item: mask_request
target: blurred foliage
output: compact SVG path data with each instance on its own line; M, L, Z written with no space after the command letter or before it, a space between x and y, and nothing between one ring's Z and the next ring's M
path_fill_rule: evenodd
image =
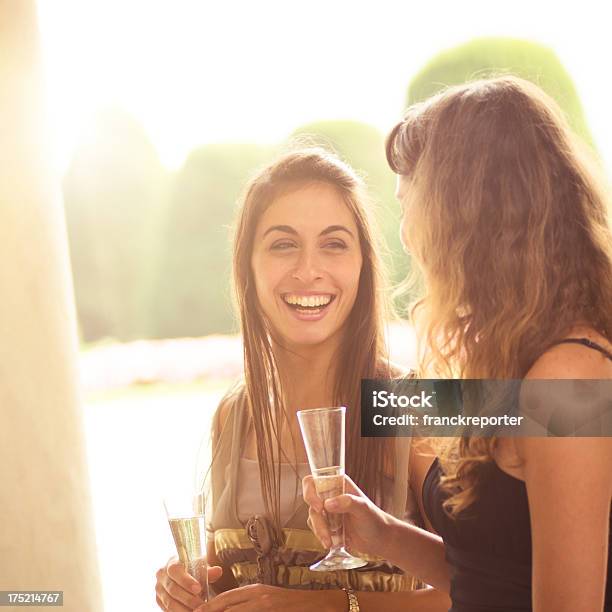
M78 146L63 185L65 207L80 333L83 340L87 342L107 337L128 340L146 335L147 284L150 273L152 222L158 212L164 193L166 177L155 151L142 127L128 114L111 108L99 114Z
M406 277L408 263L399 239L399 223L400 215L399 204L395 196L395 176L387 164L385 154L384 136L379 130L365 123L338 120L314 122L300 127L292 135L291 142L307 144L317 144L334 151L357 171L365 181L373 204L375 219L383 238L384 258L394 285Z
M572 79L555 53L548 47L532 42L519 39L497 37L495 38L478 38L440 53L430 60L409 83L406 99L406 106L423 100L449 86L463 83L471 80L506 74L513 74L533 82L555 99L565 113L573 129L588 143L593 146L593 140L586 121L580 99Z
M110 337L120 340L193 336L236 331L231 295L231 231L237 203L248 179L283 149L316 143L336 152L364 178L374 206L374 214L386 245L385 258L394 285L405 279L410 265L399 241L399 205L394 195L395 179L385 160L384 135L370 125L353 121L320 121L301 126L279 147L250 144L214 144L195 149L177 174L170 176L162 168L155 151L141 126L125 112L112 110L99 114L86 138L80 143L63 184L81 338L85 343ZM575 87L553 51L532 42L504 38L478 39L437 55L410 81L406 102L410 104L424 99L446 86L492 75L512 73L534 81L558 101L578 133L592 143ZM409 298L405 295L396 305L403 306Z
M231 263L231 228L238 200L247 180L274 155L274 148L248 144L219 144L203 146L193 152L175 179L173 189L160 227L157 233L156 258L157 277L151 301L151 337L168 337L195 336L236 331L230 291Z

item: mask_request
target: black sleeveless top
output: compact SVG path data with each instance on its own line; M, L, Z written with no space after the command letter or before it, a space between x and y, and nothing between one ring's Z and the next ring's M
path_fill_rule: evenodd
M476 501L457 518L450 518L442 507L449 494L440 488L441 466L436 458L429 471L423 485L423 503L426 514L433 527L444 540L446 558L452 569L450 594L452 601L451 612L524 612L532 610L531 582L532 550L529 508L525 483L501 470L494 461L487 465ZM612 612L612 511L610 519L606 592L604 612ZM589 339L565 339L559 343L579 343L600 352L612 361L612 354Z

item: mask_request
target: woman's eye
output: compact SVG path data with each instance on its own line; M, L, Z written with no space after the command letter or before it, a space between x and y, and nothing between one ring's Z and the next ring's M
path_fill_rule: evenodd
M274 243L273 243L270 248L272 250L280 251L287 250L293 247L295 247L295 243L294 243L290 241L278 241Z
M345 250L347 247L346 243L340 240L333 240L326 243L324 244L325 248L328 248L336 250Z

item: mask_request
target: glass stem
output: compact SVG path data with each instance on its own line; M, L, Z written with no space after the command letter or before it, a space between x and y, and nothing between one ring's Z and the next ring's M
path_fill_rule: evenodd
M345 547L344 522L344 514L339 517L339 527L334 534L330 528L331 535L331 539L332 545L331 544L329 555L340 553ZM331 527L330 521L328 519L328 526Z

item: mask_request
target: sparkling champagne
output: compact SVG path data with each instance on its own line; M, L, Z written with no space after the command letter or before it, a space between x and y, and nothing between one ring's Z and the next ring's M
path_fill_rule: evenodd
M323 501L330 498L343 494L345 489L344 470L338 466L334 466L313 471L314 482L317 493ZM325 513L333 544L337 545L341 542L343 527L343 518L342 514L329 514Z
M206 531L205 520L203 516L196 516L185 518L169 518L169 524L175 543L180 562L185 566L187 573L196 579L200 584L202 588L200 596L204 601L208 601L207 559L206 542Z

